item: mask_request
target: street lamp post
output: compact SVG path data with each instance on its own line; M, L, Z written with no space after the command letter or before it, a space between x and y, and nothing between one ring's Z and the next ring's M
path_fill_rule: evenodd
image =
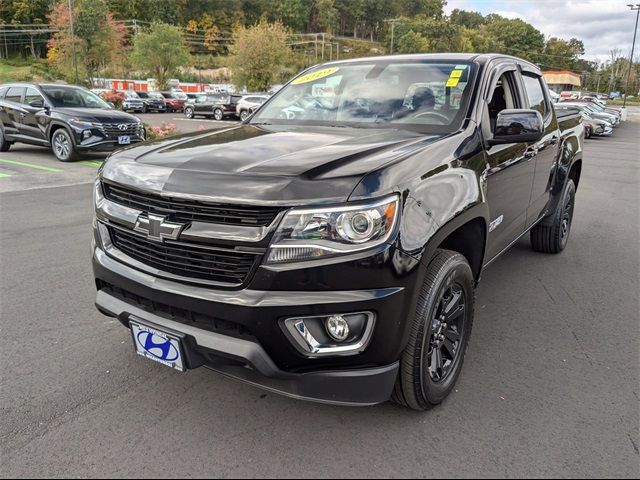
M634 5L630 4L626 5L633 11L633 10L637 11L632 46L631 54L629 64L628 72L625 89L625 95L623 103L623 108L626 108L626 102L628 95L628 90L631 71L633 65L633 61L635 45L638 23L640 16L640 3Z

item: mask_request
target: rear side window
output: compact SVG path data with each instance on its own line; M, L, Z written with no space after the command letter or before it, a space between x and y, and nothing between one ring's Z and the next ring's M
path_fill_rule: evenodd
M546 100L540 79L538 77L523 73L523 79L530 108L539 111L543 117L546 116L547 112Z
M22 95L24 91L24 87L10 87L6 94L5 99L13 102L20 103Z

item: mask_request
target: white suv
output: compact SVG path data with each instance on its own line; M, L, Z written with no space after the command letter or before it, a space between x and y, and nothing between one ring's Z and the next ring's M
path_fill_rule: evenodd
M238 101L236 108L236 112L242 121L246 120L250 116L252 112L252 108L257 107L263 104L269 97L269 95L247 95Z

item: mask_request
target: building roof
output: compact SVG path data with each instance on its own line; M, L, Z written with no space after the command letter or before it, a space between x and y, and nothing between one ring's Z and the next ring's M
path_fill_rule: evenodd
M574 72L567 70L549 70L542 72L546 82L548 84L570 85L580 87L581 85L581 76Z

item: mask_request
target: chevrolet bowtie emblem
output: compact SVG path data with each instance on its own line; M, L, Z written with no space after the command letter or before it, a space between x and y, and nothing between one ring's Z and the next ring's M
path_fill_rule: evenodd
M184 225L166 221L164 216L149 214L146 216L140 215L133 230L146 234L148 239L155 241L162 242L167 239L173 240L177 239Z

